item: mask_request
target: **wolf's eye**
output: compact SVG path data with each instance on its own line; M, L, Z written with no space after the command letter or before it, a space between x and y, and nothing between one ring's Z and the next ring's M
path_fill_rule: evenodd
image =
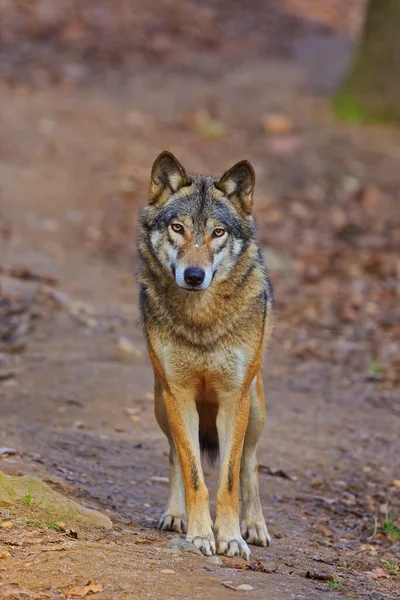
M173 223L171 226L171 229L175 232L182 234L183 234L184 230L183 226L181 224L177 223Z
M216 228L213 232L213 237L222 237L224 235L225 231L223 228Z

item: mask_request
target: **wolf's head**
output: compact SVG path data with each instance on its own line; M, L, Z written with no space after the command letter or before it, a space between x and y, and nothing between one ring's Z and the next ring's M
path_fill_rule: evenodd
M225 279L230 275L241 256L255 241L255 228L251 212L255 175L252 166L246 161L240 161L219 178L187 174L176 158L170 152L163 152L156 159L153 166L151 176L150 203L141 211L141 221L142 231L153 256L180 288L190 291L202 291Z

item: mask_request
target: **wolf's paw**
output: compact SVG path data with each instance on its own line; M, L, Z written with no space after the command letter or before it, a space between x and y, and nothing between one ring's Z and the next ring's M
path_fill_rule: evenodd
M232 538L224 537L217 537L217 551L219 554L223 554L230 557L235 557L242 556L245 560L249 560L250 556L250 551L247 544L242 537L238 536Z
M174 531L178 533L186 533L187 529L187 523L184 519L184 516L176 516L172 514L164 513L161 518L158 524L158 529L165 531Z
M254 521L250 521L242 520L241 525L241 532L243 537L247 542L247 543L259 546L267 546L271 544L271 539L266 526L264 520Z
M204 555L209 556L215 554L216 550L215 540L212 531L204 535L192 535L188 534L186 539L194 544L198 548L199 548Z

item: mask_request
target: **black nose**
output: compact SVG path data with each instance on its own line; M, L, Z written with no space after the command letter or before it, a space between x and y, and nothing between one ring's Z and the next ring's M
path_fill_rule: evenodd
M197 286L201 284L204 280L205 276L205 273L203 269L199 268L189 267L184 272L184 279L187 284L193 286Z

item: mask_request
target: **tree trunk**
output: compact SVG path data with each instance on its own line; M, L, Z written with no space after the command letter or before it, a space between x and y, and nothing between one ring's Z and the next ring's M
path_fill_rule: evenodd
M334 101L335 107L339 115L345 118L362 121L400 121L400 0L369 0L363 34L358 48L355 53L354 60L342 87Z

